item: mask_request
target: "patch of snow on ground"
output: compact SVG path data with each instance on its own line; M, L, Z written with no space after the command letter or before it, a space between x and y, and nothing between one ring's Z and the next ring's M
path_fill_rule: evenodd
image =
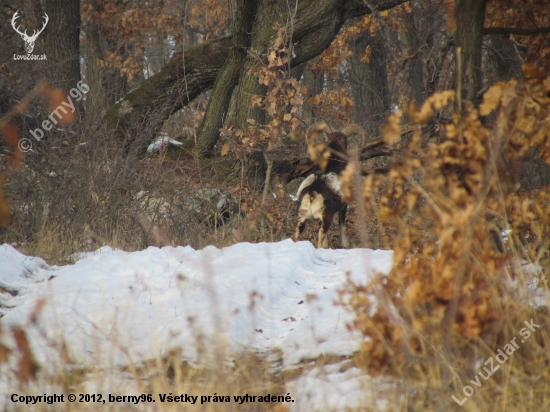
M303 411L322 410L341 411L351 408L367 408L367 410L388 411L390 406L388 399L395 399L398 388L386 378L372 378L363 371L353 367L342 371L343 363L314 368L293 381L287 384L287 391L291 393L295 402L292 410Z
M12 308L21 302L21 294L23 294L36 282L43 282L55 274L58 268L49 266L45 261L39 258L26 256L20 253L10 245L2 245L0 248L0 317L4 316Z
M179 141L172 139L165 133L161 133L161 136L160 136L152 143L148 146L147 151L148 153L152 153L159 150L163 147L169 145L181 146L183 143Z
M367 282L374 273L387 273L391 266L392 252L362 249L344 250L318 250L311 243L287 241L257 244L240 243L220 250L211 246L197 251L189 247L151 247L145 250L131 253L104 248L98 253L82 255L75 264L62 267L49 267L40 259L25 257L6 244L0 247L0 280L5 283L9 280L18 302L13 309L4 308L3 326L23 325L29 335L33 351L39 363L54 362L58 355L55 348L65 341L71 358L81 363L98 365L109 364L120 365L165 355L171 347L181 347L185 358L192 362L198 358L196 344L200 339L207 348L210 343L225 342L232 351L249 350L270 353L277 349L282 352L281 366L285 368L322 354L349 355L359 348L360 336L346 330L346 324L352 320L352 314L333 304L348 272L356 282ZM40 298L46 302L40 313L38 325L26 325Z
M350 364L349 358L359 347L361 336L346 329L346 324L352 322L353 314L334 303L348 276L356 283L365 284L377 273L388 274L392 264L392 251L360 249L343 250L315 249L310 242L294 242L290 240L257 244L241 243L221 249L210 246L200 250L184 247L149 248L138 252L126 252L104 247L92 253L73 254L74 264L60 267L50 266L40 258L25 256L9 245L0 246L0 326L2 343L14 348L9 327L18 325L24 328L36 358L53 375L61 372L60 349L63 342L76 367L85 366L111 371L120 388L132 388L132 380L115 371L112 366L132 364L166 355L171 348L179 347L185 360L194 363L199 357L198 346L208 349L226 345L229 355L238 356L240 351L252 351L267 354L277 370L305 369L300 376L286 385L294 401L292 411L335 410L357 407L367 407L374 410L388 410L390 400L400 396L395 384L383 378L373 378ZM522 270L534 279L527 287L535 305L548 304L548 292L542 290L536 282L541 268L524 263ZM315 367L312 361L321 355L334 355L342 357L338 364ZM14 383L0 369L0 393L12 393ZM45 302L35 324L28 321L41 300ZM101 382L89 381L87 390L103 390ZM2 365L13 372L15 365ZM41 387L36 393L47 390Z
M12 325L22 326L27 334L35 357L52 374L63 372L59 349L64 343L75 366L91 366L113 371L113 366L131 364L165 355L172 347L179 347L186 361L195 362L198 358L197 342L204 348L216 347L216 343L225 343L230 355L238 356L240 351L254 351L268 354L276 369L293 369L321 355L349 356L358 349L361 339L360 334L347 331L346 326L352 319L352 313L334 304L348 275L357 283L366 283L376 273L388 273L392 264L392 252L363 249L341 250L315 249L310 242L294 242L290 239L281 242L256 244L242 243L221 249L210 246L200 250L184 247L151 248L131 253L104 247L95 252L73 255L74 264L60 267L47 265L42 259L25 256L9 245L0 245L0 277L3 343L14 348L9 330ZM332 366L309 372L292 383L293 411L314 410L307 404L325 405L327 391L315 391L315 385L341 390L345 395L340 401L336 395L327 399L331 409L363 404L365 382L371 378L354 368L341 373ZM0 381L0 392L13 392L15 383L5 375ZM45 301L36 323L28 322L41 300ZM100 383L89 381L90 389Z

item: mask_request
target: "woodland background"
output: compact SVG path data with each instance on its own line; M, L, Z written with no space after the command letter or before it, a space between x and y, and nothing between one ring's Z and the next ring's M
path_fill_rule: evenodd
M287 194L297 187L293 180L309 173L312 165L305 157L304 144L293 144L287 136L324 120L337 130L351 122L361 125L366 132L351 144L365 146L360 155L366 173L387 173L391 152L381 139L379 129L388 115L399 108L405 113L402 123L412 125L407 109L439 91L456 88L456 47L462 47L462 96L479 104L483 92L494 82L520 76L522 63L535 63L548 71L549 11L545 1L404 1L400 0L251 1L45 1L2 1L2 44L0 48L0 113L9 113L40 81L67 94L81 79L91 88L71 124L46 132L46 138L37 143L29 134L48 116L47 99L34 99L11 123L34 144L25 161L25 173L7 183L6 192L14 210L12 226L1 233L1 240L43 247L58 243L39 240L51 236L64 238L59 253L102 245L106 239L132 249L151 244L227 244L241 239L260 240L282 239L291 235L295 212ZM45 12L51 18L45 31L37 39L34 53L46 53L47 61L16 61L11 56L23 53L22 40L9 23L16 10L20 12L21 31L39 29ZM549 182L548 168L537 157L515 172L523 188L538 188ZM144 149L163 132L185 143L181 150L149 156ZM376 223L364 229L372 236L354 240L371 247L391 247L392 239L382 236ZM433 136L452 119L451 111L440 111L424 129L425 136ZM6 156L10 150L4 139L0 150ZM163 240L150 227L160 224Z

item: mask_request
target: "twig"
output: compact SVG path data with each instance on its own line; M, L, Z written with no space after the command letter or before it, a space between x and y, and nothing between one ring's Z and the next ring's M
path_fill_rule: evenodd
M511 34L520 35L537 35L541 34L550 33L550 27L543 27L532 29L509 28L507 27L492 27L488 28L483 28L483 35Z
M264 158L267 164L267 168L262 199L262 204L261 202L262 208L263 208L265 204L268 192L271 174L273 164L273 160L271 156L269 156L267 152L264 151Z

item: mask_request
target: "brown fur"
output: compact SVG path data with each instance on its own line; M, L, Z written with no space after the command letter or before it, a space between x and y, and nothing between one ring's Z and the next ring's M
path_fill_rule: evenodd
M331 152L329 159L328 164L324 173L328 173L332 172L337 174L341 174L341 173L346 167L348 162L347 159L347 136L340 132L335 132L330 134L327 138L327 145Z
M339 217L339 226L342 242L342 246L346 248L349 246L345 232L345 218L347 206L342 200L341 196L335 193L324 180L318 177L312 184L304 188L301 192L298 200L299 204L299 220L295 234L296 240L305 228L306 221L312 219L321 221L321 226L319 233L318 248L328 248L328 240L327 233L334 216L337 212Z

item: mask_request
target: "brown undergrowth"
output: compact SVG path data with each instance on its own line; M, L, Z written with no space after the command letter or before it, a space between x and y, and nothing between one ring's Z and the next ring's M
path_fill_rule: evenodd
M550 164L550 79L537 67L525 66L525 79L496 84L487 91L479 111L466 102L462 111L457 110L442 139L426 143L420 131L415 131L402 156L394 157L394 164L388 176L368 176L362 184L362 198L367 212L377 208L372 204L379 195L378 217L383 224L397 224L399 229L394 240L394 265L389 276L380 276L367 287L350 282L341 293L341 301L350 304L357 316L350 328L360 331L366 338L361 349L360 364L372 374L388 373L404 378L409 389L405 399L411 410L440 410L459 407L452 394L460 401L466 397L465 410L521 411L549 409L550 401L549 311L546 306L538 307L533 297L536 286L542 294L547 291L550 193L547 188L525 191L517 183L522 164L534 148L539 148L541 157ZM423 125L437 112L455 100L454 91L446 91L430 97L421 108L411 110L411 118ZM516 336L519 346L507 362L486 381L482 379L479 386L472 383L479 371L485 374L483 362L496 355ZM393 114L383 130L387 143L394 145L399 139L399 114ZM532 331L529 341L518 334L531 320L540 327ZM346 186L353 187L353 164L348 167ZM467 384L475 390L463 389Z

